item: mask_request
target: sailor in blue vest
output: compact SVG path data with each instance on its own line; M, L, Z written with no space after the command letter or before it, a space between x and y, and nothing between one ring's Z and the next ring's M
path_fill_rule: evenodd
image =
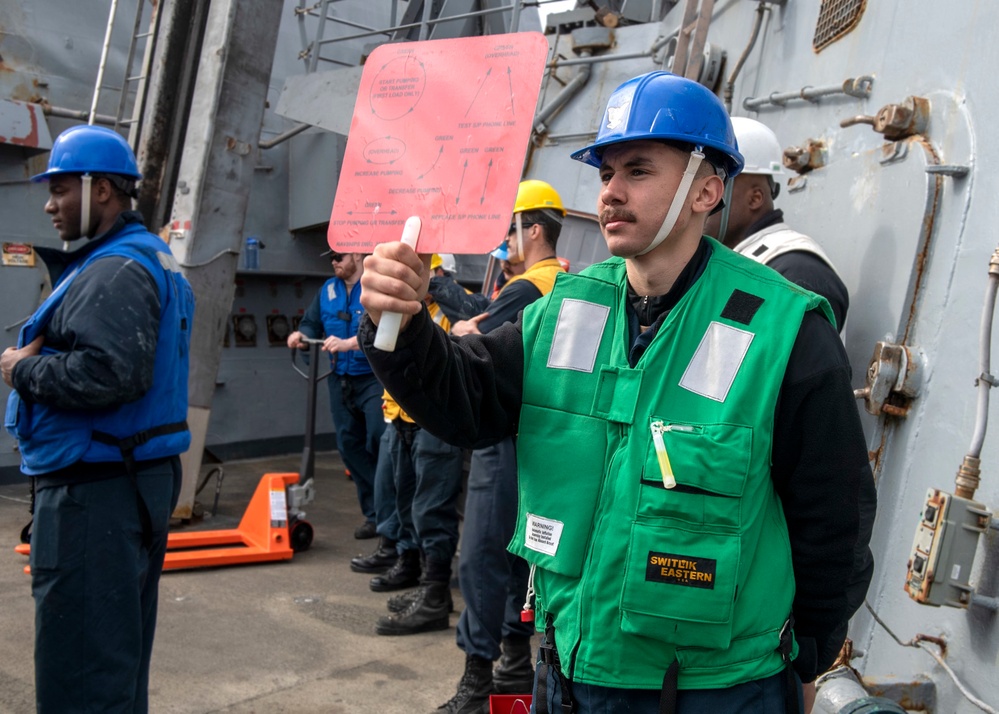
M115 131L91 126L77 126L62 133L54 143L47 170L32 180L48 182L49 198L45 206L62 241L82 244L72 253L36 247L51 273L53 292L23 327L16 348L8 348L0 357L3 380L12 387L4 424L19 442L23 472L34 479L35 499L30 562L36 610L35 667L38 712L147 712L148 673L156 619L158 585L166 548L168 523L182 484L179 457L191 443L186 421L189 342L194 296L165 243L143 227L141 215L130 208L139 174L132 149Z
M302 337L324 338L323 350L329 353L333 372L328 381L331 411L341 457L355 484L364 521L353 533L356 539L375 538L376 532L375 477L379 446L385 425L382 409L382 388L357 344L356 333L364 310L360 303L363 254L341 253L332 250L322 255L330 255L335 274L323 286L303 316L299 330L290 334L287 341L288 347L306 349Z

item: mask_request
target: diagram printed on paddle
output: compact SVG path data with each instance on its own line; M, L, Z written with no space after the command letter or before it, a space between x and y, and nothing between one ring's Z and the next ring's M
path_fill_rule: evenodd
M373 115L386 121L397 121L412 113L422 97L426 82L426 71L422 62L410 54L386 61L376 76L368 94L370 108ZM406 143L401 139L388 134L383 137L376 138L364 146L363 155L368 164L393 164L406 154Z
M426 84L426 69L422 61L411 53L407 53L384 62L374 79L368 93L371 112L380 119L391 121L402 119L414 111L423 95Z
M506 234L529 138L548 47L547 40L537 32L382 45L368 57L362 76L327 235L330 246L342 251L369 252L377 243L397 240L407 216L419 216L423 222L419 246L421 252L484 253L494 248Z

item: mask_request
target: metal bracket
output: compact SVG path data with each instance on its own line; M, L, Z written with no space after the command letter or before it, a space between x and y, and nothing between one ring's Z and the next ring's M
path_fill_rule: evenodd
M925 355L921 349L884 342L877 342L867 373L866 387L855 391L855 397L864 399L866 411L874 415L907 416L909 408L908 402L920 395L925 370Z
M999 598L980 595L978 593L972 592L970 596L970 605L976 607L986 609L994 613L999 612Z
M970 172L970 167L961 165L939 164L941 165L932 165L925 168L926 173L931 174L938 174L948 176L955 178L965 178Z
M879 160L882 165L888 165L903 161L907 158L909 144L905 141L896 141L894 142L886 142L882 147L882 155Z

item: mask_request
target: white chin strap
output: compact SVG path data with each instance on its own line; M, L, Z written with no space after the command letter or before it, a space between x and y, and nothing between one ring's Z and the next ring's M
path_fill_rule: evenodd
M84 173L81 178L82 185L81 202L81 237L85 238L89 237L89 228L91 220L91 200L92 176L88 173Z
M518 212L514 214L514 218L516 238L516 255L510 254L508 248L508 261L512 263L519 263L524 261L524 250L522 214ZM516 257L516 261L510 259Z
M705 159L704 154L698 151L692 151L685 171L678 186L667 214L657 234L647 248L641 251L636 255L644 255L655 249L663 242L673 229L679 216L682 207L685 202L696 174L701 163Z

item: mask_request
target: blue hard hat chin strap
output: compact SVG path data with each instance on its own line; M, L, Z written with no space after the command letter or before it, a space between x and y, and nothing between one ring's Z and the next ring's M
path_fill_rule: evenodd
M700 165L704 158L704 154L696 150L691 152L686 169L682 177L664 221L650 245L636 255L645 255L660 245L674 228Z
M723 206L720 220L719 235L716 237L718 241L724 243L728 227L731 209L734 179L727 180L723 197Z
M85 238L89 238L89 228L91 217L92 182L93 178L90 173L84 173L81 177L81 206L80 235Z

